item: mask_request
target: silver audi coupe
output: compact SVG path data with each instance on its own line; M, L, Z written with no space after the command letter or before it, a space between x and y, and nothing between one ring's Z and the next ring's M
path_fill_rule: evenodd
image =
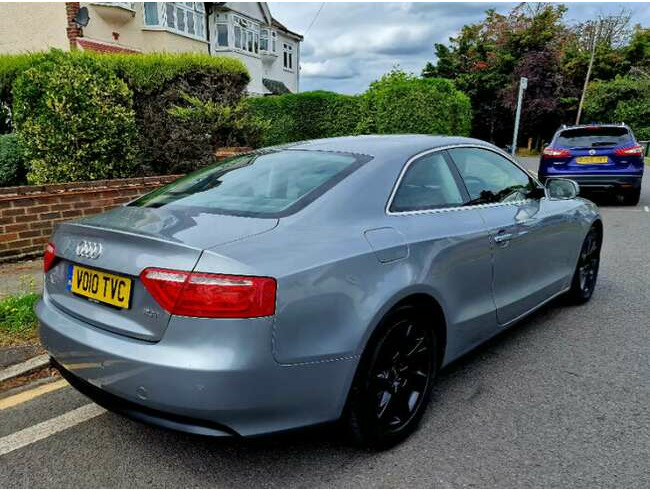
M42 342L64 377L76 388L105 407L135 419L186 432L220 436L246 436L267 434L339 420L358 443L371 448L388 448L415 430L426 408L437 371L560 294L574 302L588 301L596 284L603 230L597 206L577 196L578 186L570 180L550 179L545 187L500 149L476 139L418 135L336 137L263 149L197 171L115 210L58 226L45 250L45 292L37 307Z

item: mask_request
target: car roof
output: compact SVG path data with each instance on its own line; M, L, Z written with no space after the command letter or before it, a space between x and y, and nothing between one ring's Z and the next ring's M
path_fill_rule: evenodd
M397 135L368 135L337 137L304 141L286 145L285 148L292 149L343 152L369 155L379 159L398 159L403 160L429 149L464 144L469 144L497 148L484 141L472 138L453 136L413 134L399 134Z

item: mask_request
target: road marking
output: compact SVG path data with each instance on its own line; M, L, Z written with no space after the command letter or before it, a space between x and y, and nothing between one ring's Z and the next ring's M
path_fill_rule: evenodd
M645 212L646 212L650 213L650 207L648 206L644 206L644 208Z
M0 410L2 410L15 406L33 399L42 395L63 388L69 384L64 379L51 383L45 384L30 390L25 391L9 397L0 400Z
M19 431L4 437L0 438L0 456L11 452L46 438L57 433L82 423L100 415L107 411L98 405L91 403L59 416Z
M49 362L49 354L42 354L44 355L37 356L20 363L10 366L7 368L0 371L0 382L23 374L36 369L46 366Z

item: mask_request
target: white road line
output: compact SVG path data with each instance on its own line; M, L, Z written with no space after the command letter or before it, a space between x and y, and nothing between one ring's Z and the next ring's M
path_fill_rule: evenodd
M645 212L646 212L650 213L650 207L648 206L644 206L644 208Z
M82 423L106 412L107 411L98 405L92 403L83 406L59 416L0 438L0 456L11 452L46 438L52 435Z

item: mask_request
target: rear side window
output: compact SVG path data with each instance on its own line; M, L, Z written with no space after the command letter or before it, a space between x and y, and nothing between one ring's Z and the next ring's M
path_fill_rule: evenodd
M439 152L424 156L410 165L401 181L391 204L390 211L397 212L413 211L458 206L463 204L463 197L454 177L442 153Z
M318 151L281 150L273 152L239 157L191 174L171 184L144 196L130 204L134 206L159 208L166 206L194 208L201 211L252 217L279 217L291 214L315 199L372 157L364 155Z
M573 148L585 147L612 146L616 146L630 142L632 140L632 136L627 128L619 127L594 126L582 128L568 129L560 132L556 138L554 146Z

